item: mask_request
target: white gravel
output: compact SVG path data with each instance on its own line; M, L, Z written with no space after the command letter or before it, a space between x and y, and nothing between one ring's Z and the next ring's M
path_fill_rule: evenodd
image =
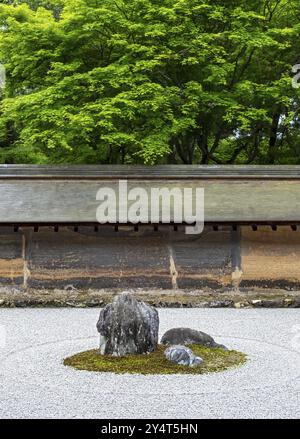
M219 342L248 353L250 359L246 365L225 372L198 376L152 376L107 374L78 371L63 366L62 362L65 357L86 349L97 347L98 339L95 325L100 311L96 309L0 309L0 418L206 418L300 418L300 309L248 309L244 310L228 309L160 309L160 331L161 335L168 329L178 326L187 326L210 333Z

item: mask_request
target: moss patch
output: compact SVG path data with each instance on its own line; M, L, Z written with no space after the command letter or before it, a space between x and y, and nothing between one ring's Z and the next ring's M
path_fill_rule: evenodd
M181 366L171 362L165 358L164 353L166 346L160 345L156 351L147 355L134 355L121 357L117 357L106 355L100 355L98 349L86 351L64 359L64 365L72 367L79 370L83 370L99 372L110 372L120 374L128 373L133 374L203 374L213 372L220 372L232 367L244 364L247 358L246 354L234 350L228 351L221 349L214 349L196 345L188 346L193 350L194 354L199 356L205 361L201 365L194 367Z

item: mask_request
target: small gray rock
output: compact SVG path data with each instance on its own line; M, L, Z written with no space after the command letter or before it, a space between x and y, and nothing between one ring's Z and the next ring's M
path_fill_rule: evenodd
M114 298L113 302L101 310L97 326L98 331L100 334L100 354L108 354L116 356L121 356L133 354L143 354L154 351L157 347L158 337L159 319L157 310L146 303L136 300L129 292L124 292Z
M171 361L180 365L188 366L190 367L194 367L203 363L203 359L199 357L195 356L191 349L190 349L185 346L179 345L175 345L167 348L164 353L166 358L170 361Z
M167 331L163 336L160 342L165 345L185 345L196 344L208 347L217 348L221 348L227 350L227 348L223 345L216 343L212 337L206 333L188 328L174 328Z

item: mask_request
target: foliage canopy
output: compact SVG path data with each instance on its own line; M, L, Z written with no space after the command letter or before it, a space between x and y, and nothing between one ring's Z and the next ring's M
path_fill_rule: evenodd
M6 88L2 91L0 104L0 162L5 163L171 163L300 163L299 107L300 101L300 89L291 87L292 66L300 62L300 2L295 0L158 0L7 0L0 3L0 60L5 66L7 74Z

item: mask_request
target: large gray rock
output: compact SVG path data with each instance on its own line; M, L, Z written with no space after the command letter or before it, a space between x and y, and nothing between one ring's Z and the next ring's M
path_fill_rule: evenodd
M116 356L122 356L132 354L143 354L154 351L157 347L158 337L159 319L157 310L146 303L136 300L129 292L125 292L114 298L113 302L101 310L99 319L97 325L98 332L100 333L100 354L108 354Z
M185 346L178 345L174 345L167 348L164 353L166 358L171 361L180 365L188 366L193 367L199 365L203 363L203 359L201 357L195 356L191 349L190 349Z
M187 345L196 344L208 347L216 348L220 348L227 349L224 345L219 344L215 342L213 338L209 335L203 332L195 330L188 328L174 328L167 331L163 336L160 343L167 345Z

